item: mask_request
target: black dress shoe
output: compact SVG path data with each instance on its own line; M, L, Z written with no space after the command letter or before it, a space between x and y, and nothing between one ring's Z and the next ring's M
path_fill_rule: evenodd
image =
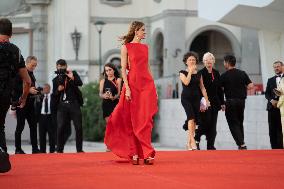
M55 148L51 147L49 150L50 153L55 153L56 152Z
M27 154L21 149L16 149L15 152L15 154Z
M9 154L3 150L0 146L0 173L4 173L8 172L11 168L11 164L9 160Z
M154 158L153 157L149 157L146 159L144 159L144 164L147 165L153 165L154 163Z
M207 150L215 150L217 149L213 146L207 146Z
M76 152L78 153L86 153L82 150L78 151Z
M241 150L247 150L247 146L239 146L238 149Z
M33 149L32 152L32 154L37 154L42 152L38 149Z

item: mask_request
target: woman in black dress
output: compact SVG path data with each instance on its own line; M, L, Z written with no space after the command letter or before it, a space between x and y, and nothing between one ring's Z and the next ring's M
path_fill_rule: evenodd
M118 102L119 97L121 89L121 78L119 78L119 73L114 64L109 63L104 66L104 70L103 74L104 78L100 81L100 90L99 94L102 99L103 99L102 106L103 112L103 116L106 121L107 122L110 115L113 111Z
M207 96L206 90L203 84L203 80L201 75L197 73L197 67L196 65L198 61L198 55L194 52L189 52L184 55L183 61L187 67L187 69L185 70L181 70L179 73L180 80L182 81L183 90L181 96L181 102L185 110L187 117L186 123L185 126L187 125L188 132L188 136L187 149L190 150L196 150L197 148L194 136L195 136L195 131L196 127L200 122L200 117L199 113L200 109L200 101L201 97L200 90L202 94L206 101L206 107L210 106L210 103Z

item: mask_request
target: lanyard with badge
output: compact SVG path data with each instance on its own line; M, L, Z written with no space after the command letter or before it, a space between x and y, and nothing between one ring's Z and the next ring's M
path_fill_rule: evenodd
M62 100L65 101L66 99L66 92L67 82L67 78L65 78L64 87L64 91Z

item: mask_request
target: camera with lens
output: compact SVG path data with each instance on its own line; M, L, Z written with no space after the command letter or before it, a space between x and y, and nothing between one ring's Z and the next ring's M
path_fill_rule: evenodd
M36 90L38 91L37 94L37 95L42 94L43 88L41 87L37 87Z
M105 92L108 94L111 94L111 88L105 88Z
M62 69L57 69L55 72L55 74L60 75L66 75L67 71L66 67L65 69L60 68Z
M12 101L11 104L11 111L16 111L17 107L21 105L20 104L19 101Z
M58 77L58 84L60 85L64 85L65 81L65 80L67 76L66 73L67 75L67 70L65 69L58 69L55 71L55 75L56 73Z

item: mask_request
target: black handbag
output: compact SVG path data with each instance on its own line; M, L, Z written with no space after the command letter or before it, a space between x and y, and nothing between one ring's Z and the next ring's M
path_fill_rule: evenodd
M10 171L11 169L11 164L9 160L9 154L2 150L2 148L0 148L0 173L4 173Z

